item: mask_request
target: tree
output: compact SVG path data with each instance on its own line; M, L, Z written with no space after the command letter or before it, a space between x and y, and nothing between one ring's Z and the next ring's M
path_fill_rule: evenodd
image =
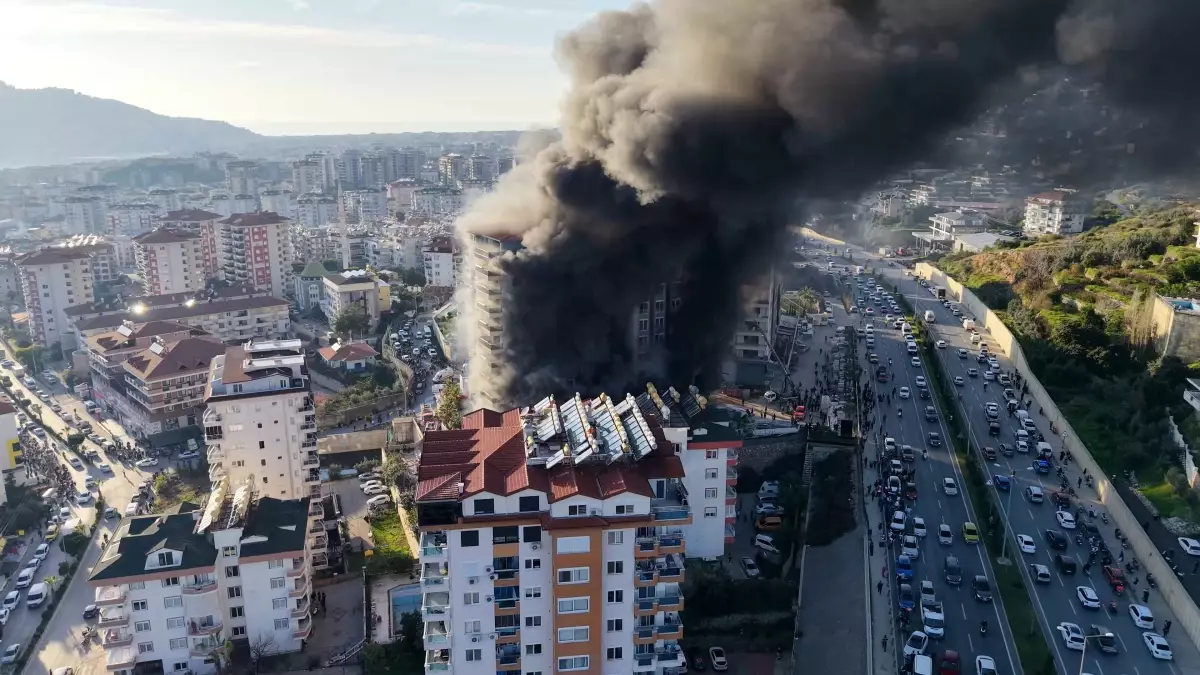
M55 362L62 361L64 357L61 342L53 342L45 353L46 359Z
M370 319L364 307L357 303L346 308L336 316L332 325L333 330L339 337L349 337L356 333L360 335L365 334L370 326Z
M63 537L60 546L63 551L74 558L80 558L85 551L91 539L82 533L77 531Z
M332 259L322 261L322 264L325 269L331 272L340 272L343 268L340 260Z
M260 632L257 638L248 644L250 658L254 669L254 673L258 673L262 659L279 651L273 634L264 633Z
M64 386L69 390L74 390L74 388L78 382L78 379L72 370L67 370L63 378Z
M372 373L372 379L375 384L382 388L390 388L396 383L397 377L394 369L388 363L377 363L373 366Z
M30 344L22 348L20 339L18 339L16 348L14 350L14 358L28 369L37 370L40 363L44 361L42 347Z
M441 395L441 399L435 412L437 419L448 429L460 429L462 421L460 402L461 392L458 384L452 381L446 384Z
M401 275L401 279L404 284L408 286L416 286L420 287L425 286L427 282L423 268L411 268L402 270Z
M397 487L403 492L410 490L414 486L415 482L412 474L406 464L400 460L394 457L390 457L380 466L381 481L386 485L392 485Z
M66 443L69 449L73 452L78 452L85 439L84 435L80 433L71 433L66 439Z

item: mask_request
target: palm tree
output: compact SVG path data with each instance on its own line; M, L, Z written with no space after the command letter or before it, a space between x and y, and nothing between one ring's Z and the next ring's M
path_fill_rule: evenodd
M43 581L50 589L50 595L53 596L53 592L61 580L58 576L52 575L44 578Z

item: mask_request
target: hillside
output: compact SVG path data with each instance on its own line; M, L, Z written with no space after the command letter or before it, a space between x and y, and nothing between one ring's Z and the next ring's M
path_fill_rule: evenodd
M18 89L0 81L0 167L59 164L98 158L129 158L166 153L189 153L199 150L219 150L239 148L260 138L257 134L224 122L165 116L114 100L97 98L62 89Z

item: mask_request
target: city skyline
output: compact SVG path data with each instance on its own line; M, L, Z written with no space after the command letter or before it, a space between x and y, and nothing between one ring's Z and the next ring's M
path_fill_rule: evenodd
M252 4L223 0L201 3L186 0L60 0L14 0L0 7L0 80L20 88L57 87L131 104L165 115L222 120L267 135L341 134L516 129L554 125L566 83L553 58L555 39L597 11L626 7L628 0L510 0L382 3L378 0L258 0Z

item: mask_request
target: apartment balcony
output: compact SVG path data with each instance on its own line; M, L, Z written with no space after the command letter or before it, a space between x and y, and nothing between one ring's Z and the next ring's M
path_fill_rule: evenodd
M654 653L642 653L634 655L633 671L634 675L654 675L656 672L656 659Z
M136 664L138 653L137 649L131 645L127 646L119 646L115 648L106 650L106 670L111 671L123 670L131 668Z
M304 557L292 558L292 567L284 572L287 577L295 578L303 575L306 571L304 563Z
M736 504L738 497L735 487L731 485L727 485L725 493L725 498L726 504Z
M292 608L290 614L292 618L299 618L308 616L311 610L309 596L306 595L297 600L296 604Z
M425 624L423 638L426 650L438 648L447 649L450 647L450 642L451 638L449 622L443 621L435 621Z
M212 444L207 446L206 452L208 461L210 464L214 464L223 461L226 457L224 452L220 444Z
M421 582L423 587L427 588L444 587L448 582L448 566L444 563L424 563L422 567Z
M313 623L311 617L301 619L296 622L296 627L293 633L293 638L303 640L308 639L311 634Z
M221 414L213 412L212 409L206 409L205 413L202 416L202 424L205 426L214 426L218 425L222 422L222 418Z
M319 471L312 470L308 470L304 475L304 482L310 484L315 483L319 484L321 481Z
M209 479L214 482L228 476L227 471L220 462L215 464L211 464L209 468Z
M659 581L659 575L656 569L644 570L639 570L636 572L634 580L636 588L655 587Z
M302 459L302 467L311 468L319 467L320 463L319 456L314 452L308 452Z
M310 448L314 449L317 448L317 442L315 438L311 440L306 440L301 443L301 448Z
M309 494L310 499L317 500L321 499L322 496L321 487L318 483L314 485L310 485Z
M207 640L203 641L195 641L189 649L190 656L197 658L203 658L211 656L213 652L222 648L222 642L215 640Z
M498 672L509 671L519 671L521 667L521 649L520 645L510 644L496 647L496 668Z
M667 557L661 562L657 566L658 579L660 583L682 583L685 576L685 569L682 555L676 554Z
M323 552L314 552L312 555L312 567L315 571L329 568L329 560L327 554Z
M450 604L449 593L444 591L428 591L424 593L421 610L423 620L427 621L436 621L445 620L449 613L450 609Z
M305 431L315 431L316 427L315 423L311 422L305 422L300 425L300 430Z
M440 561L445 559L447 542L446 537L444 533L429 532L424 532L420 542L420 556L423 561Z
M655 626L642 626L634 628L633 641L635 645L653 645L657 640Z
M520 642L520 626L510 626L496 629L496 642L499 644L511 644Z
M304 403L299 407L295 410L299 414L313 412L315 408L312 400L305 399Z
M654 654L654 660L660 668L668 669L678 669L686 666L684 653L681 647L677 644L669 644L665 648L657 650Z
M116 586L107 586L96 588L94 592L94 600L95 604L102 607L105 606L123 604L126 600L127 595L124 584Z
M126 646L132 644L133 634L127 631L122 629L110 629L104 631L102 637L102 644L106 650L116 647Z
M634 555L635 559L651 559L659 557L659 542L657 537L643 537L635 540L635 548Z
M519 570L513 569L497 570L491 575L495 587L513 587L519 585Z
M311 501L309 508L309 517L324 517L324 509L323 504L319 501Z
M118 608L102 609L98 618L97 625L98 628L110 628L127 627L129 622L129 615L125 612L123 607L116 607Z
M425 671L427 674L432 673L447 673L451 672L450 650L446 649L435 649L427 651L425 662Z
M498 599L494 600L494 612L496 616L515 615L519 614L520 610L520 601L519 597L512 597L514 598Z
M213 635L219 632L222 628L222 621L212 618L204 619L190 619L188 623L188 634L191 636L202 636Z
M206 429L204 438L206 444L220 443L223 439L223 430L217 429L211 431Z
M682 535L660 535L658 538L659 552L661 555L684 554L685 544L684 539Z
M307 576L300 576L294 583L292 587L289 591L289 596L295 598L306 596L309 590L309 581Z
M651 520L656 523L664 525L671 524L690 524L692 520L692 516L690 506L678 503L668 503L676 500L655 500L651 503L663 502L661 505L652 506L651 511Z
M738 449L734 448L726 449L726 455L727 463L730 467L736 464L738 459Z
M726 482L727 486L736 488L738 477L738 473L736 469L731 466L726 468Z
M640 598L635 601L634 606L634 617L651 617L656 615L658 610L658 598Z
M185 595L200 595L215 592L217 589L217 582L214 578L207 581L188 584L182 587L182 593Z
M683 633L683 627L678 613L671 613L666 616L663 624L656 626L656 631L657 639L662 640L678 640L682 639Z
M678 612L683 610L684 600L682 595L669 595L658 598L658 610L663 611Z

